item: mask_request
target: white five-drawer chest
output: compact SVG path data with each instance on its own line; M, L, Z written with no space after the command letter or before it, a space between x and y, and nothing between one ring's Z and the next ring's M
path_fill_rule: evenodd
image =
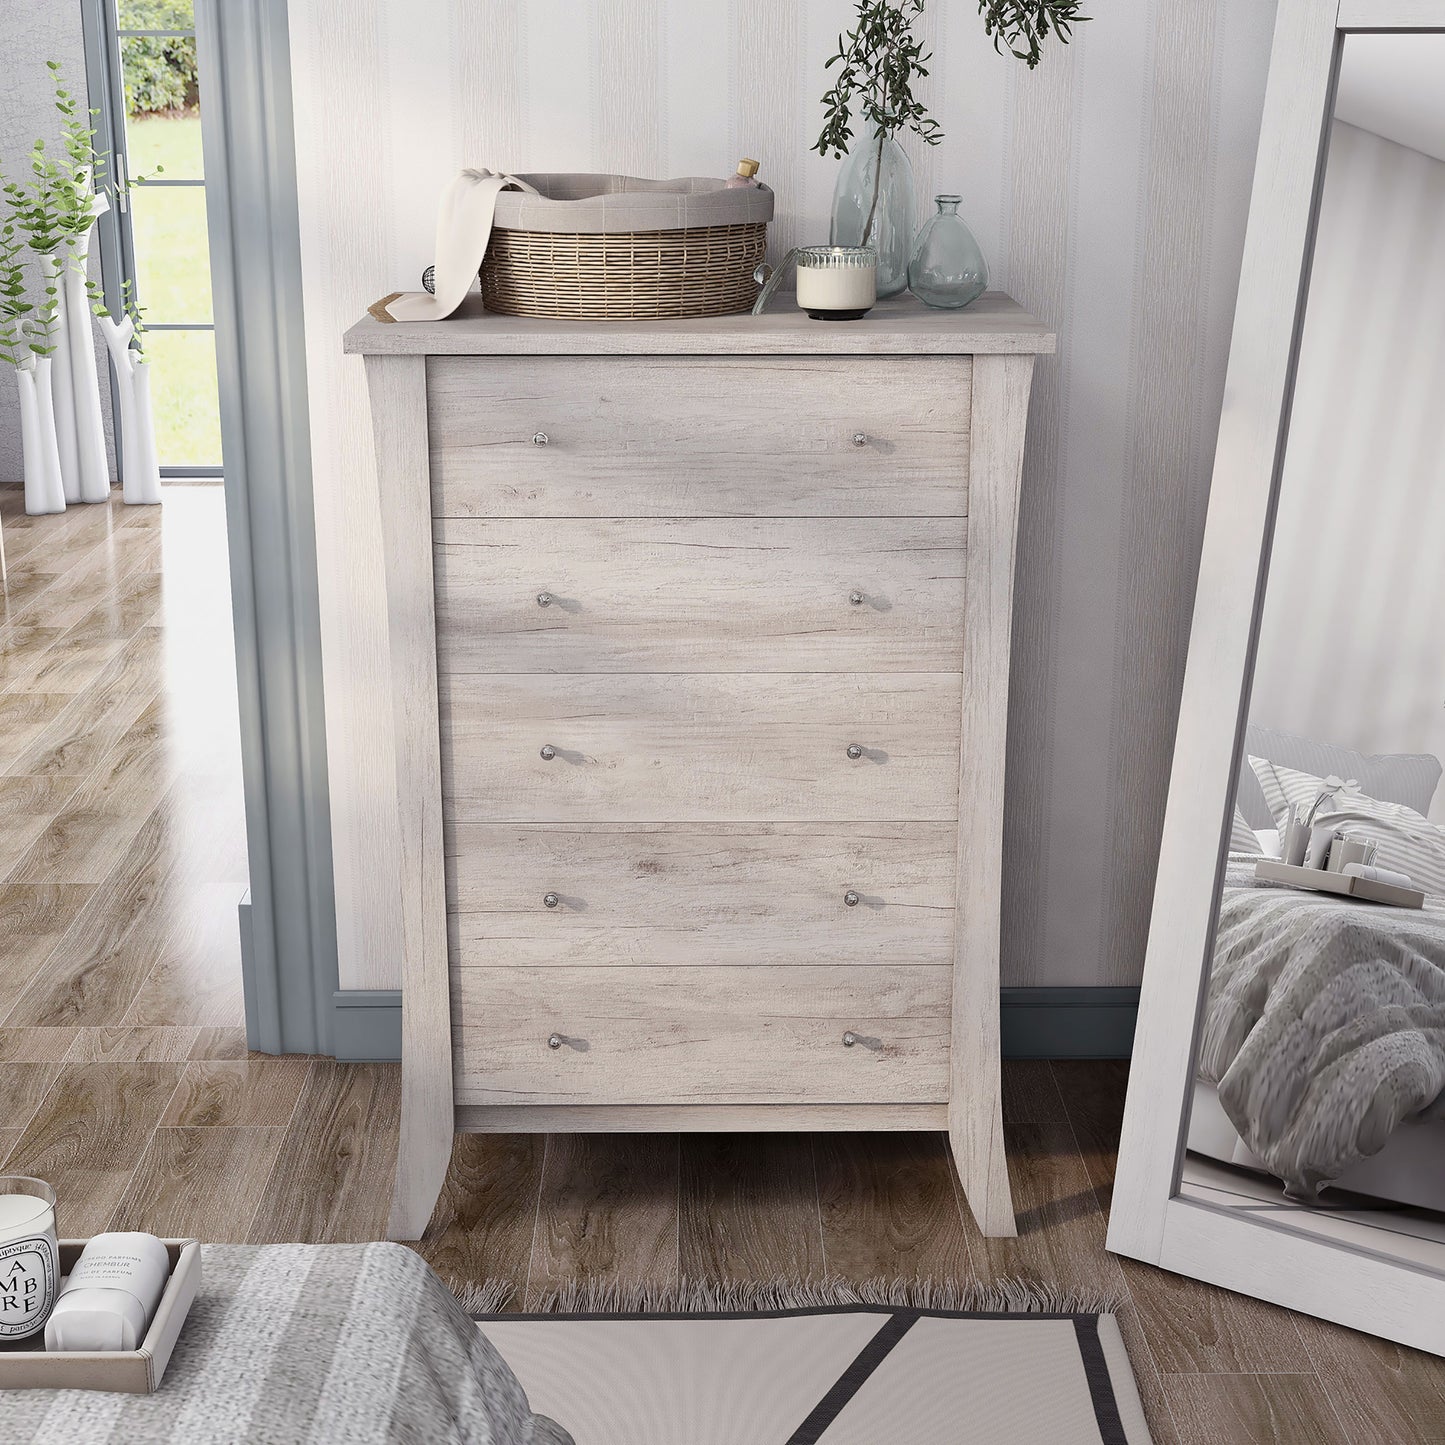
M999 1091L999 905L1011 611L1021 463L1033 362L1055 339L1005 296L991 292L965 312L931 311L904 295L852 323L819 323L788 307L760 318L594 323L515 320L468 306L443 324L359 322L345 344L365 359L375 437L388 604L395 753L403 948L403 1117L390 1234L419 1238L445 1179L454 1131L946 1129L970 1205L985 1234L1014 1233Z

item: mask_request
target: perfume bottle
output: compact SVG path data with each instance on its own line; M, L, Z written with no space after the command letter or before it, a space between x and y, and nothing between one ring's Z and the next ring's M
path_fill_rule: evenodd
M755 179L759 167L758 160L744 157L739 163L735 175L729 178L725 183L727 188L745 187L759 187L761 183Z

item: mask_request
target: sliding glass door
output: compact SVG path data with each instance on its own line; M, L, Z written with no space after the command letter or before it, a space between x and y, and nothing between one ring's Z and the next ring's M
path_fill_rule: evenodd
M94 107L99 111L97 146L114 152L117 179L129 178L134 185L100 224L102 262L107 303L117 313L127 287L143 315L145 353L150 360L158 453L163 476L220 475L221 451L205 189L193 0L86 0L88 78Z

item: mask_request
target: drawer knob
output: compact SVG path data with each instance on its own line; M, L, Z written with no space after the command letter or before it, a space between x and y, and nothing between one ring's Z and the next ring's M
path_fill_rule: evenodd
M556 750L554 746L550 744L544 744L540 750L540 756L543 760L550 761L556 757Z
M544 432L539 431L533 435L532 442L534 446L544 447L549 444L549 436Z
M850 889L845 892L843 901L847 907L856 907L860 900L860 895L854 890Z
M863 748L856 743L848 745L846 752L847 757L852 760L859 760L863 755Z
M851 439L853 447L863 447L867 445L869 439L866 433L859 431L853 434Z
M862 606L865 600L864 594L856 590L849 593L848 600L851 606Z
M537 594L536 600L538 606L545 608L551 606L555 599L550 592L544 591Z
M857 1035L851 1031L846 1031L842 1037L842 1042L845 1047L853 1047L857 1042Z
M545 907L549 909L555 909L559 903L559 896L554 892L549 892L544 895L543 902Z
M549 1036L547 1043L548 1047L553 1050L557 1050L561 1048L564 1039L559 1035L554 1033Z

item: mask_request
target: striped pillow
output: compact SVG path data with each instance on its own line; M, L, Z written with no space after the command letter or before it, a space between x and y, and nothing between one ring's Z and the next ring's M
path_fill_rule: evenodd
M1319 777L1331 775L1357 780L1362 790L1372 798L1406 805L1427 817L1442 773L1440 759L1428 754L1366 754L1251 722L1246 731L1244 753ZM1265 813L1266 801L1247 760L1241 763L1236 801L1250 826L1257 829L1272 826Z
M1445 895L1445 827L1437 826L1405 804L1382 801L1368 796L1357 787L1347 784L1338 789L1334 800L1324 805L1314 819L1363 841L1377 841L1376 865L1407 874L1415 886L1432 895ZM1305 813L1326 786L1326 781L1312 774L1291 769L1251 756L1249 762L1258 778L1271 812L1283 824L1292 805Z
M1340 793L1336 807L1318 814L1316 820L1354 839L1378 843L1375 865L1408 875L1413 885L1429 895L1445 895L1445 828L1432 823L1404 805L1381 802L1367 797L1356 789L1345 789Z
M1240 808L1234 807L1229 847L1229 852L1233 854L1244 854L1252 856L1263 856L1259 840L1254 830L1250 828Z

